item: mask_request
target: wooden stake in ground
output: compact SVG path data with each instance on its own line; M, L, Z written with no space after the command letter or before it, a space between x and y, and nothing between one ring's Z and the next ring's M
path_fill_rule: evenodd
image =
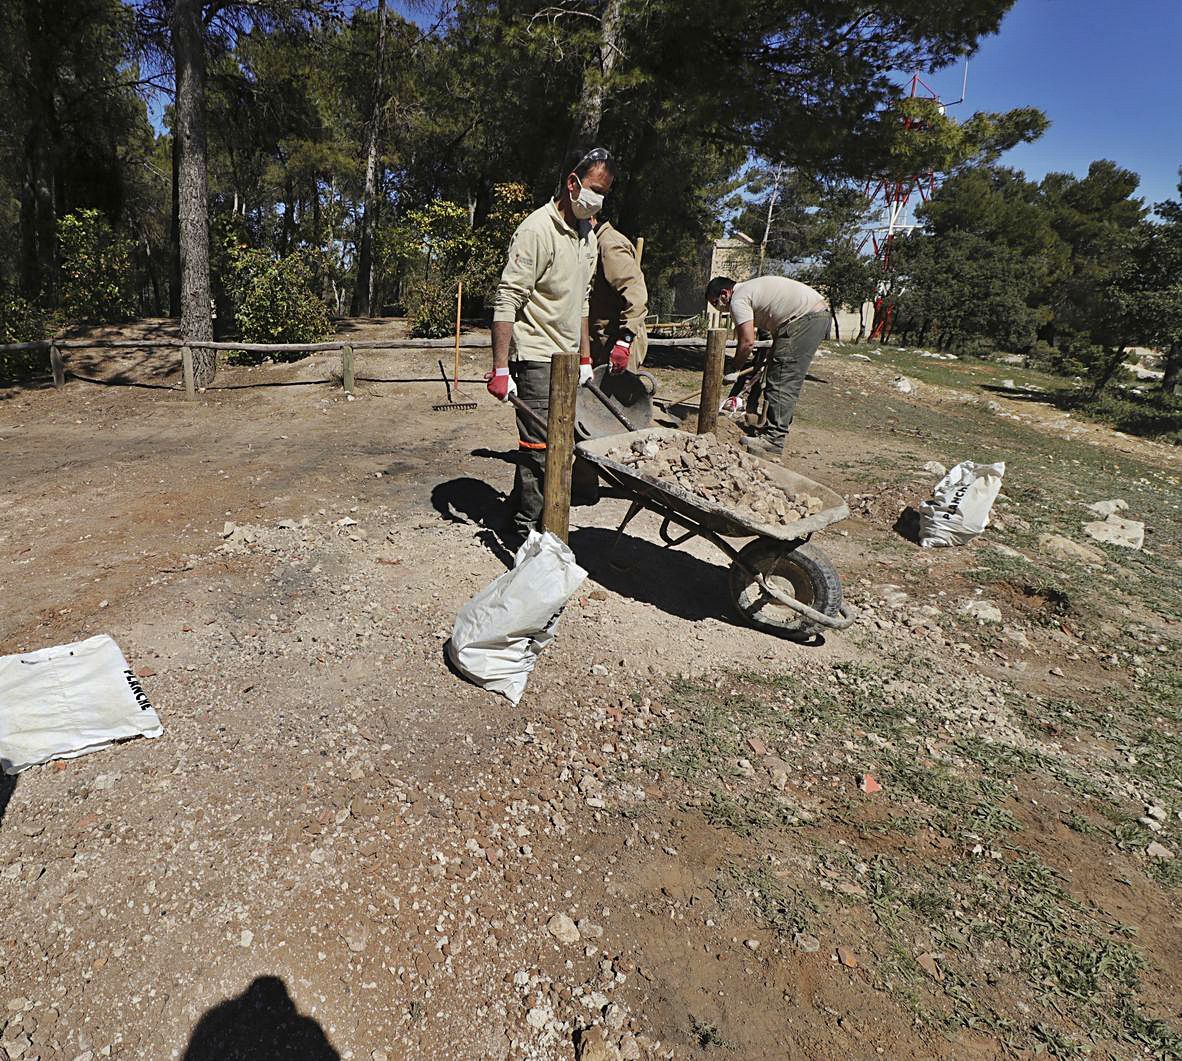
M715 431L718 417L728 329L715 328L708 331L703 379L699 409L697 433L701 434Z
M543 495L542 527L566 542L569 534L569 514L571 493L575 414L579 369L579 353L556 353L551 357L546 465Z

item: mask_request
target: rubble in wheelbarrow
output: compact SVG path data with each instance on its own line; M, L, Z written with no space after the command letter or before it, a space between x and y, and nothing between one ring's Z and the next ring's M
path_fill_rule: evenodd
M730 510L742 520L768 525L786 525L822 511L824 505L820 497L788 491L774 481L758 460L742 450L709 434L695 436L681 435L636 440L628 447L618 447L606 456L642 474L680 487L690 493Z

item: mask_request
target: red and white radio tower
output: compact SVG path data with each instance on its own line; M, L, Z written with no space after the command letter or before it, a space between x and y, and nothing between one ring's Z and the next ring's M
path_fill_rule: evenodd
M882 274L889 277L892 266L892 243L897 235L910 233L916 226L914 210L910 205L915 194L925 203L935 191L937 175L933 170L901 178L891 177L867 184L867 196L872 204L878 203L881 211L880 223L871 228L862 245L871 242L874 255L880 261ZM875 300L874 322L870 338L877 341L889 336L894 318L894 305L888 280L884 280L880 293ZM917 73L911 80L909 98L919 98L932 101L942 115L948 107L963 101L967 87L967 67L966 63L962 96L951 104L943 105L938 94ZM903 119L905 131L916 129L923 120L907 113Z

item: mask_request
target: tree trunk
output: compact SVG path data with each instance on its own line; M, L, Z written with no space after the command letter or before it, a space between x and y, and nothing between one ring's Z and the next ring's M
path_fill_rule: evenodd
M1126 352L1123 344L1119 344L1114 349L1111 356L1104 365L1099 375L1094 382L1091 393L1093 398L1098 397L1124 361Z
M169 317L179 318L181 314L180 232L179 203L179 136L174 117L171 152L172 170L171 195L171 209L169 239Z
M383 89L383 78L386 32L386 1L378 0L378 32L377 65L375 77L375 92L369 125L366 134L366 165L363 207L358 245L358 271L352 299L351 311L353 315L372 316L374 291L373 248L377 209L379 131L384 108Z
M622 34L622 0L606 0L601 15L601 29L597 60L588 64L584 69L580 96L570 148L589 149L598 137L607 90L607 83L619 53L619 41Z
M833 324L834 334L834 341L841 343L840 332L840 328L836 309L831 308L831 316Z
M1161 390L1167 394L1182 394L1182 340L1176 340L1171 343L1165 358Z
M209 340L213 337L210 302L208 196L205 96L206 60L201 0L173 0L171 25L176 78L176 134L178 145L178 207L181 307L181 336L188 340ZM197 387L207 387L216 374L216 351L196 346L193 350L194 380Z

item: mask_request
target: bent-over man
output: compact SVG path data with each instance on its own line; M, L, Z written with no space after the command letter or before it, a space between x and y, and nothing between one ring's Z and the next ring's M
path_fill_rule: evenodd
M755 347L757 327L771 334L773 343L768 360L764 393L767 401L766 425L740 440L754 455L776 459L781 456L807 371L819 345L826 335L829 322L828 304L822 295L804 283L782 276L763 276L739 283L727 277L715 277L707 285L706 296L711 305L730 313L736 327L737 345L733 368L738 371L743 368Z

